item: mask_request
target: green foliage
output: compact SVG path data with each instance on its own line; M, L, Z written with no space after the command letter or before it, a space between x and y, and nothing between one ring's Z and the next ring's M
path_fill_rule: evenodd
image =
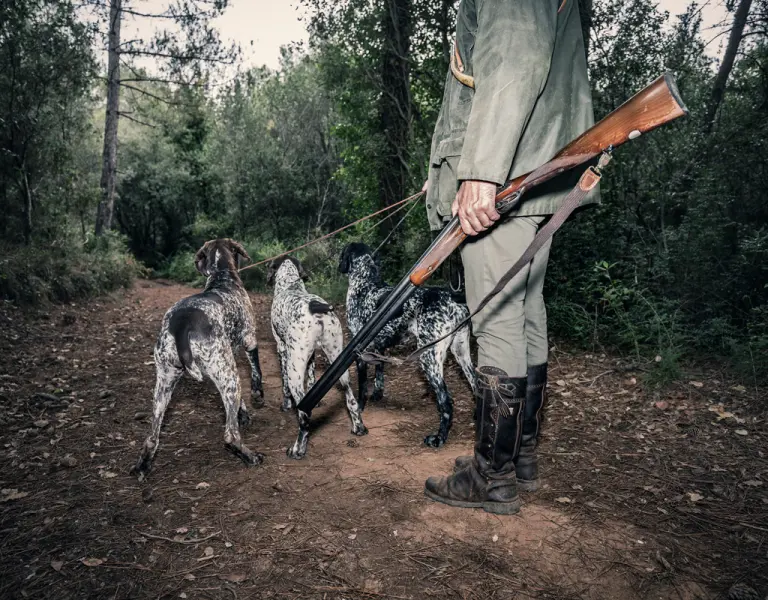
M0 298L23 304L39 304L54 301L66 301L97 296L121 287L128 287L135 277L145 274L145 270L128 251L125 238L117 234L109 234L97 239L90 237L84 245L73 232L66 237L61 238L54 243L43 246L7 246L0 249Z
M95 73L93 30L78 19L76 5L68 0L18 0L0 3L0 202L3 208L0 212L0 238L9 242L30 244L33 240L43 243L57 238L60 228L66 229L71 219L88 220L95 201L98 182L89 166L98 161L98 145L92 145L94 130L90 122L90 100L88 96Z

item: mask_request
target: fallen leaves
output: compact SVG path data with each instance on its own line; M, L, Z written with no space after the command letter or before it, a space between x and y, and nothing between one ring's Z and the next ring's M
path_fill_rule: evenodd
M209 488L210 486L210 484L206 482L199 482L195 487L196 490L200 490Z
M748 431L745 429L738 429L734 432L738 435L742 436L746 436L748 435Z
M74 457L67 455L69 456L62 457L59 461L59 465L69 468L73 468L77 465L77 461Z
M235 583L241 583L247 580L248 576L243 573L234 573L230 574L219 574L218 578L228 582Z
M688 492L687 495L690 501L695 503L705 498L703 495L697 492Z
M199 562L205 561L213 559L215 555L214 550L211 546L208 546L204 548L203 556L197 559L198 563Z
M704 385L702 382L696 381L691 381L688 383L694 387L699 388L699 389L704 387Z
M567 497L559 497L555 499L555 503L556 502L563 504L569 504L574 502L569 498Z
M723 404L717 404L709 407L707 411L713 412L717 414L717 420L720 421L727 419L733 419L737 424L742 424L746 421L744 419L737 416L733 413L726 410Z
M64 564L64 562L63 561L59 561L53 560L50 564L54 571L59 572L60 572Z
M97 558L83 558L79 560L82 564L88 567L95 567L99 566L104 563L104 560Z
M4 489L0 490L0 503L14 501L28 496L30 492L19 492L18 489L12 488L14 489Z

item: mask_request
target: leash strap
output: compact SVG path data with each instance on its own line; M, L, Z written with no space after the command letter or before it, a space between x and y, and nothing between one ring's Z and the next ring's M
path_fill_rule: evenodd
M467 324L496 296L500 293L509 282L533 259L536 254L544 245L565 222L575 209L579 207L587 195L596 187L602 176L602 169L611 161L611 148L601 154L597 167L590 167L584 171L577 184L567 195L562 204L549 220L538 232L531 243L520 257L501 278L495 286L482 300L474 311L447 334L417 349L406 358L404 362L409 362L440 342L450 337ZM504 209L509 210L510 206ZM372 362L376 362L376 357Z

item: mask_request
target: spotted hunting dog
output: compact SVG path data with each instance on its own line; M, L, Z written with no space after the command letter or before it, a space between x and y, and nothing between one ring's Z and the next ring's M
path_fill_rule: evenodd
M241 346L245 348L251 367L251 394L263 401L262 379L251 302L238 274L237 256L250 260L243 246L231 239L219 239L206 242L196 255L195 264L198 271L207 278L203 292L180 300L165 314L154 350L156 377L151 432L146 440L140 457L132 472L142 481L149 473L158 446L162 421L177 382L185 372L197 381L208 378L216 385L225 407L226 417L224 441L227 448L249 465L256 465L263 461L263 455L250 450L242 442L240 428L251 421L241 394L240 382L235 361L235 353Z
M449 291L441 288L419 288L404 306L401 314L390 321L374 340L368 349L379 354L401 342L409 333L415 337L419 347L428 344L447 334L469 315L466 305L455 301ZM362 243L349 243L342 251L339 264L339 271L348 275L349 281L346 306L348 326L352 337L368 322L377 308L392 289L382 279L377 265L368 246ZM440 418L438 433L427 435L423 442L432 447L439 447L445 443L452 424L453 414L453 403L443 376L444 362L450 349L473 390L475 386L475 376L470 353L470 330L468 324L420 355L420 365L435 394ZM364 407L367 395L367 364L358 358L357 365L360 404ZM376 364L376 375L371 401L378 401L383 397L384 381L383 363Z
M308 292L305 287L306 273L298 260L289 257L273 260L268 267L267 283L274 285L274 295L271 312L271 323L280 361L284 396L282 410L286 411L297 405L305 395L305 375L310 387L314 384L315 376L314 354L316 349L322 349L330 363L337 358L344 346L342 326L332 307L321 298ZM352 434L359 436L365 435L367 431L361 418L361 412L350 385L348 371L339 380L345 394L347 407L352 424ZM302 458L306 453L308 437L304 433L287 452L293 458Z

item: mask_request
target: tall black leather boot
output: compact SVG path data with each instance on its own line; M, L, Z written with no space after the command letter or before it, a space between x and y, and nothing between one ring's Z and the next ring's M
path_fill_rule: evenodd
M531 492L538 490L541 484L538 472L538 464L536 452L540 433L543 409L546 403L547 369L547 363L528 368L526 400L523 411L522 439L519 455L516 461L516 473L519 490Z
M516 472L518 488L523 491L537 491L540 487L536 451L541 425L543 408L546 404L547 363L545 363L528 369L527 380L526 400L524 405L523 430L520 454L516 464ZM456 458L454 470L459 471L469 466L474 461L474 456L460 456Z
M495 514L514 514L518 512L521 504L517 491L515 471L515 461L520 449L522 433L523 403L525 398L526 378L509 378L503 370L492 367L478 368L476 437L474 458L468 466L448 477L430 477L425 484L425 494L433 500L456 507L479 508Z

